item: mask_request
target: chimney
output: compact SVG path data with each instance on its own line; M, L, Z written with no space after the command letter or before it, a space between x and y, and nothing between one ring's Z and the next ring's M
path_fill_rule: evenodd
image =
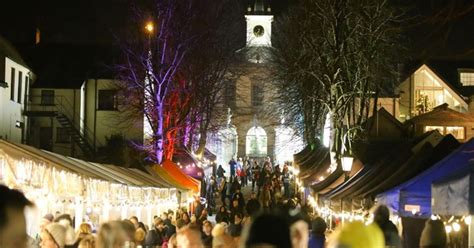
M40 29L38 28L36 28L35 37L35 45L38 45L39 44L41 40L41 36Z

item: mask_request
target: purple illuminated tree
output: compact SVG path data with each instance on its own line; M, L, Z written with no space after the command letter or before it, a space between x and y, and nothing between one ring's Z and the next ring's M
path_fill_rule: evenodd
M223 79L235 48L235 39L227 29L234 25L236 15L225 15L227 11L235 10L232 5L238 2L234 0L215 1L209 0L163 1L155 0L151 6L136 7L138 32L130 36L122 45L125 63L118 65L120 80L123 84L123 104L127 104L130 114L137 119L144 118L152 131L150 137L140 148L148 152L150 158L157 163L161 163L163 159L171 159L176 145L192 147L195 141L194 137L200 137L198 150L203 151L207 133L221 112L219 106L221 98L219 93L225 83ZM185 144L186 137L190 144ZM147 20L151 25L146 25Z

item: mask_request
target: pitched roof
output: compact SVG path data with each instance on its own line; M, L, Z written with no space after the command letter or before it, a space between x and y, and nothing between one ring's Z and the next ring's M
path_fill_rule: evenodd
M474 117L472 114L464 113L459 112L448 107L448 104L445 103L434 108L433 110L414 117L408 120L407 120L405 124L421 122L425 122L429 121L429 122L442 119L443 120L452 120L461 121L474 122Z
M460 81L459 74L459 69L463 69L474 70L474 60L427 60L423 61L412 61L405 64L403 70L401 71L402 81L411 75L423 65L427 65L436 75L452 88L455 92L461 96L468 97L474 94L474 86L463 86Z
M0 37L0 56L4 56L9 58L19 64L24 65L22 66L28 67L27 65L20 54L14 46L8 41L1 36Z

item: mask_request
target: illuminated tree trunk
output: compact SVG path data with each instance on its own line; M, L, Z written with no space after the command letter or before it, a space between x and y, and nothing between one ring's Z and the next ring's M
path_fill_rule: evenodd
M154 146L155 156L158 164L162 163L164 148L164 139L163 124L164 120L163 111L163 103L159 100L161 99L157 99L156 111L157 113L157 125L155 131L155 139Z

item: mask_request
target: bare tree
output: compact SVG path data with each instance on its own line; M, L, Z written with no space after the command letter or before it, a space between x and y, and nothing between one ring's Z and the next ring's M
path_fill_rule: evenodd
M219 116L223 113L221 92L225 85L224 76L236 47L234 33L228 30L235 25L237 16L232 13L237 5L237 0L213 1L209 0L163 1L154 0L152 5L137 7L137 21L140 25L140 32L122 44L126 62L118 66L120 79L123 84L123 104L127 105L130 113L135 118L145 118L152 130L152 136L141 148L149 152L151 159L160 164L163 158L171 159L177 145L187 145L191 148L195 141L194 137L198 137L198 153L202 153L206 144L206 135L219 120ZM155 24L154 29L145 34L143 27L148 20Z
M331 147L339 156L343 147L351 144L350 140L362 131L362 125L371 113L371 100L375 100L375 107L378 94L382 91L393 89L398 61L397 53L400 49L398 23L400 19L396 11L384 0L365 0L359 1L337 0L302 0L290 9L288 14L277 21L274 42L273 61L278 73L273 83L278 92L276 96L277 107L293 120L293 125L297 127L307 143L312 144L321 136L326 116L330 118Z

